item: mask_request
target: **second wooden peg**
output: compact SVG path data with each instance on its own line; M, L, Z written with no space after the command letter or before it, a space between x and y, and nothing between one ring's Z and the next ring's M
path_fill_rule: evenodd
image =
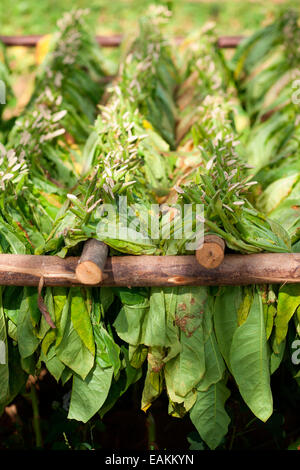
M103 273L107 258L108 254L108 246L102 242L94 239L89 239L85 244L80 259L76 268L76 276L79 281L84 284L89 285L95 285L101 283L103 280Z
M225 244L223 239L215 235L208 235L204 237L204 242L201 248L197 249L195 254L197 260L199 264L206 268L211 269L218 267L222 262L224 258Z

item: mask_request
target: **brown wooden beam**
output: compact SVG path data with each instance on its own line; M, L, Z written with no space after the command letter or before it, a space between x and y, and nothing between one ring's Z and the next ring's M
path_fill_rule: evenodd
M220 37L218 40L218 44L219 48L234 48L238 46L243 39L245 39L245 37L243 36L223 36L225 37Z
M35 47L38 42L43 36L43 35L12 36L5 36L1 35L0 40L7 46L12 46ZM121 45L122 39L122 35L113 35L109 36L97 35L96 39L100 46L105 47L117 47ZM243 36L227 36L218 38L218 46L221 48L235 48L243 38ZM184 39L180 37L176 39L176 43L179 43Z
M193 255L183 256L117 256L108 258L104 270L104 279L102 286L123 286L132 287L136 286L215 285L237 285L277 283L300 283L300 254L265 253L263 254L239 255L230 254L225 256L221 265L214 269L207 269L201 266ZM78 257L70 257L63 259L56 256L18 255L0 254L0 285L33 286L38 286L41 276L44 276L44 286L69 286L80 285L75 272L79 259Z
M40 39L44 36L42 35L30 35L28 36L0 36L0 41L6 45L7 46L18 46L31 47L35 47Z

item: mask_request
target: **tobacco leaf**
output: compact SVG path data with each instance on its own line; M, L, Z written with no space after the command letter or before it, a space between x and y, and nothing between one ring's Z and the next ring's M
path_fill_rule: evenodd
M9 395L9 366L8 349L7 336L6 321L2 301L2 292L3 288L1 286L0 293L0 300L1 304L0 307L0 381L1 385L0 390L0 403L5 401Z
M275 319L275 335L277 343L279 344L285 339L288 329L288 325L290 320L296 311L300 303L300 286L296 284L286 284L281 286L279 290L278 296L277 313Z
M256 292L246 321L235 330L232 340L229 359L233 375L236 381L243 399L255 415L264 422L269 418L273 411L273 400L270 385L270 355L267 343L262 303L260 295Z
M113 375L113 367L102 368L97 360L96 360L93 368L84 379L77 375L73 375L73 380L70 406L68 414L68 418L77 420L86 423L99 410L105 401L109 392Z
M205 391L198 391L196 401L190 412L190 418L201 437L210 448L211 449L215 449L221 442L227 433L230 419L225 409L225 403L230 395L230 392L226 386L226 381L223 379L215 384L213 384Z
M213 317L214 321L214 325L218 346L229 370L231 369L230 362L230 350L234 334L238 326L238 310L243 301L242 292L242 288L238 286L230 287L223 288L217 295L215 300Z
M173 358L168 361L165 366L165 376L168 394L173 402L176 402L176 398L181 397L181 403L186 395L194 388L203 376L205 372L205 354L204 347L203 318L206 314L207 302L207 292L206 288L188 287L180 287L178 291L177 298L175 321L180 331L179 339L181 347L181 351Z
M67 366L71 369L83 379L86 377L94 365L94 356L84 343L75 329L71 320L71 316L69 311L71 302L72 301L70 291L69 293L69 299L62 315L62 320L60 326L58 326L58 335L56 347L56 353L58 358Z

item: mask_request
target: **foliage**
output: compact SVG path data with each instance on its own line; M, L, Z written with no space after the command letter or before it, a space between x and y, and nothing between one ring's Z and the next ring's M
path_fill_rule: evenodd
M72 11L58 23L59 30L39 71L31 100L10 131L6 144L1 144L0 247L4 253L29 253L65 256L79 253L83 242L91 237L106 242L113 255L128 254L176 255L190 253L187 243L195 239L194 232L178 237L185 225L195 226L196 217L193 208L185 221L180 217L184 203L205 205L202 221L206 232L221 235L226 241L228 249L242 253L297 251L297 219L290 216L298 184L297 126L278 125L283 108L277 109L278 101L271 101L272 117L261 124L260 119L270 109L264 100L269 91L266 79L272 69L274 84L282 83L282 75L295 66L281 50L288 47L285 27L293 29L297 21L294 14L287 14L242 43L230 64L216 48L216 34L212 25L206 26L197 37L191 37L177 54L162 32L162 26L170 18L170 11L161 5L152 6L140 25L140 32L129 44L122 60L116 82L108 89L103 103L105 69L103 58L84 21L85 11ZM273 418L274 399L271 388L271 380L299 335L300 291L298 285L252 286L241 287L162 287L123 289L99 287L45 288L43 294L45 307L40 312L41 292L29 287L7 287L0 290L0 339L5 346L6 363L0 364L0 410L4 409L24 388L29 375L38 375L44 366L59 384L70 388L70 402L67 407L68 420L90 423L99 414L102 420L133 384L141 384L141 409L146 412L165 392L168 400L168 414L181 419L188 414L200 437L190 441L193 447L214 449L224 445L231 423L229 402L234 387L255 418L265 423ZM286 131L285 145L273 146L267 162L272 171L271 178L260 159L252 172L245 156L258 129L265 137L273 118L276 122L276 134ZM106 210L108 203L122 228L122 201L124 197L131 206L131 230L117 234L113 232L115 219ZM255 60L267 66L257 72L258 95L247 79ZM240 130L236 125L241 106L249 116L249 126ZM283 151L291 160L294 173L279 163ZM288 179L292 197L280 188L281 178ZM70 444L66 436L65 447L91 448L88 442ZM156 220L158 231L154 236L146 222ZM284 113L297 115L295 109L287 103ZM263 191L258 197L254 172ZM159 213L153 213L153 204L159 204ZM283 85L281 98L286 100L286 89ZM297 384L299 372L292 370ZM281 205L280 215L273 213Z

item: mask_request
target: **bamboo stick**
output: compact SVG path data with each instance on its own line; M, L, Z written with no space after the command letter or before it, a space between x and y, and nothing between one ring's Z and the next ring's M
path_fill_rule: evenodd
M212 269L218 267L222 262L224 258L225 243L223 239L218 236L214 235L208 235L204 237L204 242L201 248L197 249L195 253L196 258L199 264L208 269Z
M35 47L43 35L12 36L1 35L0 40L7 46L16 46L31 47ZM122 39L122 35L117 35L105 36L99 35L95 37L100 46L105 47L117 47L121 45ZM235 48L240 42L243 38L243 36L226 36L218 38L218 46L221 48ZM175 41L179 44L183 39L182 37L178 37Z
M94 239L89 239L84 245L83 251L76 268L76 276L79 282L83 284L90 285L95 285L101 283L103 280L103 272L106 262L108 254L108 246L102 242Z
M104 270L105 278L101 285L106 286L123 286L132 287L136 286L215 285L241 285L274 283L272 284L289 283L300 283L300 253L265 253L261 254L241 255L230 254L225 256L221 265L214 269L207 269L198 264L195 255L181 256L122 256L108 257ZM65 259L54 256L0 254L0 285L29 286L38 286L42 275L44 279L44 286L71 286L80 285L75 273L79 257L69 257Z

